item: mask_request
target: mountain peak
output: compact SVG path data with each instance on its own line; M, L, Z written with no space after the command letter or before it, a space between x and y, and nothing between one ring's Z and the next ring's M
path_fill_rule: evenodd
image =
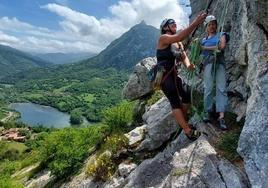
M98 55L94 59L102 63L98 66L108 67L112 67L121 70L131 70L137 63L139 61L147 57L155 57L155 51L157 39L159 36L159 30L154 27L150 25L146 25L145 21L142 22L134 26L120 37L112 42L109 46Z
M137 25L147 25L145 21L143 20Z

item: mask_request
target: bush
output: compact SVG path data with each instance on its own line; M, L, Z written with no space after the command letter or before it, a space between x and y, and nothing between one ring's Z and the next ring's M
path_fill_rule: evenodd
M128 146L128 139L122 134L117 134L110 136L106 139L100 150L101 155L100 153L97 157L91 159L88 163L87 170L86 172L88 176L92 176L97 180L105 181L111 178L114 173L115 173L117 161L114 160L119 151Z
M18 149L10 147L9 146L7 142L4 142L0 141L0 160L9 159L7 160L14 161L20 158L20 153Z
M151 106L152 105L154 104L164 96L163 92L160 90L158 90L155 92L154 93L151 97L147 102L147 104Z
M1 162L0 167L0 176L11 176L16 170L20 169L20 163L15 161L14 163L14 161L4 160L5 161Z
M100 181L105 181L111 178L113 175L115 171L115 165L112 159L112 155L111 152L107 151L105 151L96 158L97 159L93 158L89 161L87 168L86 173L88 176L93 176L95 180Z
M71 128L67 128L63 129L53 132L44 140L43 145L41 150L42 152L44 162L55 176L61 178L72 174L76 172L83 163L85 158L88 156L90 149L103 139L102 126L89 126L91 127L77 129Z
M0 141L0 160L4 159L5 157L4 158L5 154L4 156L5 153L8 149L8 144L5 142Z
M126 137L122 134L116 134L111 136L109 136L106 140L105 138L105 142L101 148L101 151L105 151L108 150L112 152L112 154L115 154L120 150L124 148L127 148L128 144L128 138Z
M14 128L23 128L27 127L27 125L21 122L5 122L7 123L3 123L3 125L5 129Z
M44 140L48 137L49 133L45 132L42 132L36 135L34 140L31 139L26 141L25 144L29 149L29 150L36 149L37 149L43 146L44 142Z
M24 186L20 183L11 179L10 177L1 177L0 175L0 187L3 188L23 188Z
M8 159L12 161L14 161L20 158L20 153L17 149L11 148L9 149L2 154L0 155L2 155L1 158L4 159Z
M110 132L117 132L121 130L123 130L132 122L133 118L133 111L134 107L133 103L127 102L128 101L123 101L118 105L112 108L108 109L104 111L104 122L109 126L110 130Z

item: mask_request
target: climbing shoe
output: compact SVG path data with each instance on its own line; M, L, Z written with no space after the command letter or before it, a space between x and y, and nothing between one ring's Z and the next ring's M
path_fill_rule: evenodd
M206 123L210 123L211 121L211 116L209 112L205 112L203 118L203 122Z
M225 123L225 122L224 118L220 118L219 121L219 126L221 130L227 130L228 129Z
M188 139L194 141L198 139L201 135L201 132L197 131L199 130L191 129L190 133L188 134L186 134L186 135Z

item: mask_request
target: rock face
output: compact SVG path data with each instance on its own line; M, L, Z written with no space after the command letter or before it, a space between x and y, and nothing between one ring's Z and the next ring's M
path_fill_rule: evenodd
M171 110L170 105L166 97L163 97L163 98L153 105L152 105L148 111L144 113L143 118L144 122L146 123L145 126L145 130L146 134L144 139L140 144L137 149L137 151L150 151L158 148L166 141L170 138L171 134L178 130L179 128L177 124L171 114Z
M217 153L212 146L208 143L207 138L203 136L195 142L189 142L184 134L180 134L178 138L177 138L161 152L157 154L154 158L145 160L122 182L121 186L127 188L135 188L152 187L156 188L173 187L218 187L227 187L238 188L249 187L246 179L243 173L242 173L228 161L217 157ZM202 126L208 126L203 124Z
M244 29L248 31L247 36L248 36L247 49L248 65L247 76L246 78L250 88L251 94L247 102L246 122L240 137L238 151L244 159L247 172L252 185L256 187L268 187L268 146L267 142L268 136L268 95L267 97L268 86L268 19L267 15L268 3L267 1L246 1L244 9L246 11L243 13L249 16ZM247 5L248 9L245 9ZM262 17L265 15L266 13L266 17Z
M250 180L252 187L268 187L268 145L266 140L268 139L268 97L267 93L268 89L268 17L267 13L268 5L268 0L258 0L254 1L246 0L229 1L224 27L230 34L230 41L225 53L228 82L228 91L234 94L230 101L230 109L238 115L238 121L244 116L246 117L244 127L240 137L238 149L239 154L243 157L247 174ZM222 1L214 0L211 6L211 12L219 18L224 6L228 1ZM191 0L193 15L205 7L203 1Z

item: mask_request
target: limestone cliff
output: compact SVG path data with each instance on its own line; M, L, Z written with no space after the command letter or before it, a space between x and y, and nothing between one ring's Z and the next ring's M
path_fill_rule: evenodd
M268 98L267 94L268 90L268 0L257 0L253 1L247 0L235 0L230 2L229 6L227 10L225 27L230 34L231 39L225 54L227 60L228 80L229 90L236 94L237 97L231 98L231 109L239 115L239 117L246 116L244 127L240 137L238 151L244 160L247 174L253 187L268 187L268 147L267 143L268 133ZM212 4L210 12L214 12L217 17L219 17L227 0L223 1L214 0ZM191 0L193 15L194 15L206 6L203 1Z

